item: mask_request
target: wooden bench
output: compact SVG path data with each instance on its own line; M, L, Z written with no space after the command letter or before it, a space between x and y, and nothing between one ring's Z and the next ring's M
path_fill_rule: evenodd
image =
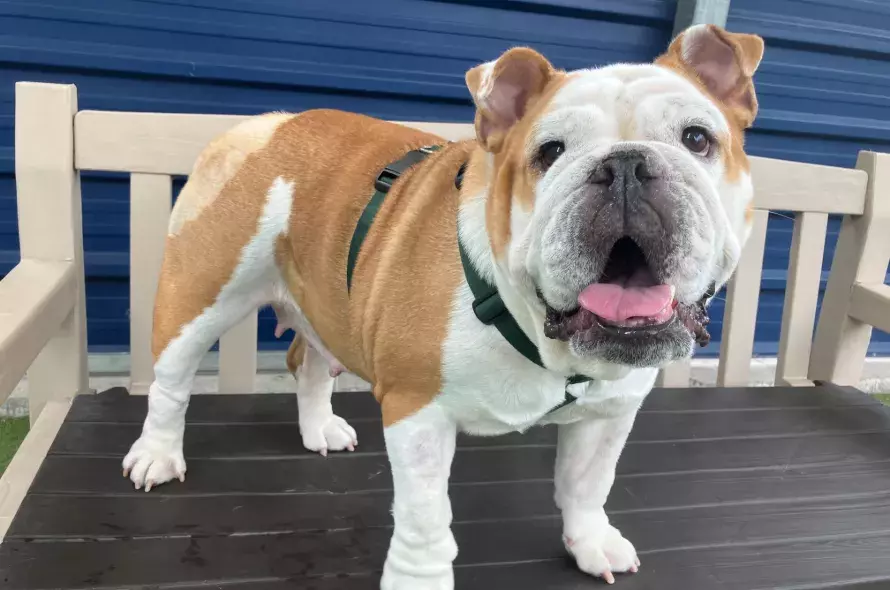
M199 152L214 137L244 118L235 116L78 111L76 87L22 82L16 85L15 159L22 261L0 282L0 404L27 372L32 429L0 482L0 576L11 588L197 587L207 581L225 582L227 588L302 588L310 577L316 589L373 588L391 526L387 502L390 488L377 411L370 398L355 392L334 400L341 414L354 419L363 441L359 453L327 460L303 453L296 428L295 396L252 395L256 370L256 313L221 338L219 392L240 394L194 396L185 439L190 479L138 496L120 476L119 461L137 435L146 405L144 396L131 396L124 389L89 396L79 172L97 170L129 173L131 180L131 394L145 394L152 379L151 314L172 198L172 175L187 175ZM644 567L639 575L618 580L626 588L810 587L831 582L890 579L890 568L880 565L890 549L890 416L878 403L850 387L859 381L873 327L890 332L890 287L883 282L890 261L890 155L862 152L854 170L752 157L755 190L754 228L727 294L717 383L722 389L689 389L689 363L676 363L660 373L660 388L648 400L620 465L618 486L609 500L618 520L641 550ZM562 556L550 493L554 432L543 429L524 436L462 440L454 471L455 531L461 541L457 588L574 588L582 580ZM767 223L770 210L794 212L793 238L774 388L748 389ZM819 319L816 307L829 214L844 216ZM472 135L472 124L406 123L455 140Z

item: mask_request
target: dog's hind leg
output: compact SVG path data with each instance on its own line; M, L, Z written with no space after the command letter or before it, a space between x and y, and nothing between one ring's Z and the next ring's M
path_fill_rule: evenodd
M288 370L293 374L297 382L297 397L300 431L304 448L327 456L328 451L353 450L357 444L356 432L345 420L334 414L331 402L335 378L343 368L330 354L319 350L321 344L315 345L301 331L297 331L296 335L289 348L286 357ZM276 312L280 322L286 314L278 308ZM305 330L311 333L312 329L307 326Z
M186 466L183 455L183 440L186 411L193 382L200 360L215 341L250 312L273 300L279 272L275 262L275 243L285 234L293 196L293 185L277 178L262 198L245 204L237 195L223 194L197 219L184 225L181 231L168 237L155 306L153 329L153 351L155 355L155 379L149 390L148 412L140 438L135 442L123 462L124 471L138 488L148 489L175 478L184 479ZM225 219L237 204L244 212L245 222L238 226Z

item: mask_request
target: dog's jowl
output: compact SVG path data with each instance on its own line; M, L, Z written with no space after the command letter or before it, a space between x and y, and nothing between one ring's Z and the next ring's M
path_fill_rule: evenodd
M125 475L145 490L186 475L182 436L191 386L201 357L219 336L258 306L273 305L281 327L296 330L287 365L296 374L301 437L306 448L323 453L354 449L355 431L331 410L334 375L345 369L369 381L381 406L394 487L394 529L380 584L386 590L443 590L453 588L452 563L459 551L452 534L448 482L457 431L491 436L549 423L559 425L555 499L563 518L563 542L581 570L614 582L614 572L634 572L640 565L633 545L610 523L604 509L620 452L659 367L690 355L697 343L706 344L709 299L731 276L750 227L751 179L742 141L758 110L752 79L764 51L761 38L698 25L681 33L655 63L561 72L535 51L519 47L466 73L466 84L476 105L475 139L455 143L403 126L334 110L264 115L240 124L205 148L176 204L170 224L154 314L155 375L143 432L123 462Z

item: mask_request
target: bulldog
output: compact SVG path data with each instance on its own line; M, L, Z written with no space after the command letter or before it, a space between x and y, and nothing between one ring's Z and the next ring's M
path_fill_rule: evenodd
M369 381L381 408L394 489L394 528L380 583L384 590L437 590L454 588L452 565L458 550L452 533L448 483L457 432L492 436L544 424L559 425L554 497L563 517L563 543L581 570L612 583L616 572L634 572L641 566L633 545L610 523L604 509L620 454L642 401L653 386L659 367L690 356L696 343L707 342L707 303L732 274L750 228L752 187L743 139L758 110L752 78L763 55L763 39L707 25L684 30L654 63L561 72L531 48L516 48L467 72L465 81L476 106L475 139L450 143L426 132L354 114L324 110L252 117L212 142L200 155L171 215L155 306L153 332L154 373L143 430L123 462L124 475L145 490L185 475L184 421L194 374L205 351L229 328L260 306L273 305L282 329L296 331L287 362L296 378L300 431L305 448L322 453L355 449L356 432L331 410L334 375L345 369Z

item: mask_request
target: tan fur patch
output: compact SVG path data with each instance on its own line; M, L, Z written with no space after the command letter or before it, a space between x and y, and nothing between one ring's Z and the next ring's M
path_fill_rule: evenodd
M744 150L744 130L739 129L730 136L723 135L718 138L720 146L720 157L724 165L725 177L729 182L737 182L743 172L747 174L750 170L750 163L747 155Z
M539 173L527 161L527 148L529 137L533 132L535 123L549 107L557 93L569 79L565 72L553 71L550 80L539 96L531 98L525 116L511 128L499 146L499 150L493 156L494 181L491 185L486 206L486 223L493 254L499 258L504 255L511 236L511 217L514 201L525 211L533 210Z
M405 127L357 115L333 111L310 111L283 121L261 149L249 154L216 196L199 194L197 200L204 203L193 222L183 223L178 234L169 237L155 310L154 352L158 355L181 328L212 303L233 272L242 250L254 234L268 189L279 176L296 187L287 236L277 243L275 257L288 288L327 349L352 372L374 383L374 392L382 404L385 424L392 424L426 406L441 390L442 345L446 337L453 295L463 276L457 244L458 191L454 187L454 176L474 148L474 142L452 144L404 174L389 193L365 241L355 271L352 293L346 293L346 259L355 224L372 194L374 181L380 170L412 149L445 142L439 138ZM196 175L202 178L224 178L228 159L210 155L203 158ZM295 370L304 342L296 338L288 353L288 368ZM199 181L194 189L198 193L216 186Z
M194 186L190 178L174 210L176 231L168 234L155 302L152 338L152 349L155 361L186 324L200 315L205 308L213 304L224 285L229 281L240 259L242 251L257 231L257 226L271 182L252 178L247 170L256 153L243 153L243 165L220 187L217 183L231 172L225 146L240 141L228 139L230 135L239 136L238 127L214 142L208 155L202 157Z
M201 153L194 166L188 182L177 197L177 205L172 212L168 227L168 234L177 234L185 223L198 217L203 208L213 201L242 166L246 157L264 147L280 124L292 117L292 114L278 113L271 113L265 115L249 119L212 141Z
M307 342L301 333L297 333L289 346L286 355L286 365L290 374L295 374L296 372L303 362L307 348Z

